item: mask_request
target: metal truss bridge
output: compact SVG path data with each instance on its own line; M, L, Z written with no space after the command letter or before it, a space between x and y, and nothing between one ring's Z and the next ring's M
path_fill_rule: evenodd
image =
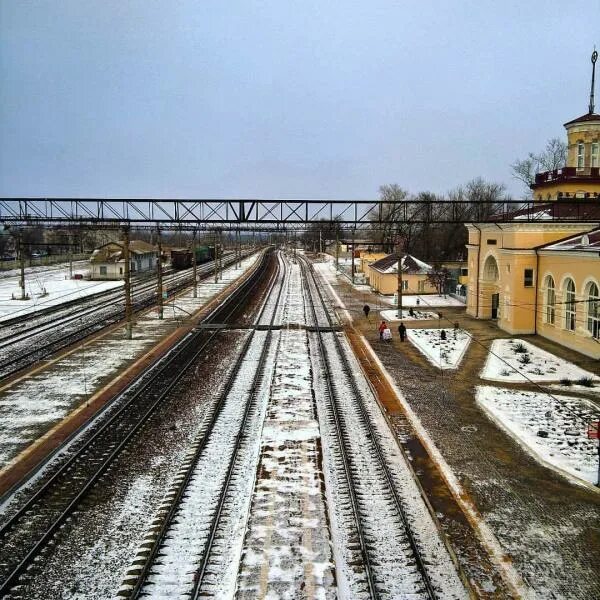
M304 230L318 224L331 223L342 229L375 229L392 224L411 223L498 223L517 220L525 222L600 222L600 200L561 200L542 204L538 202L506 200L501 202L439 201L410 200L390 205L380 200L321 200L207 199L138 199L0 198L0 221L6 225L81 225L105 227L146 226L186 229Z

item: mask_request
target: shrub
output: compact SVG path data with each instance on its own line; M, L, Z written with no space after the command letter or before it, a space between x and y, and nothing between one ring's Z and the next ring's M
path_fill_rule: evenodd
M594 387L594 382L592 378L590 377L583 377L578 380L577 381L577 385L578 384L585 387L590 387L590 388Z
M529 364L531 361L530 356L527 354L523 354L523 355L519 357L518 362L524 365Z
M572 381L569 379L567 378L563 378L560 380L560 384L564 386L570 386L572 385Z
M526 347L523 343L517 343L514 347L514 352L524 354L522 353L527 353L528 351Z

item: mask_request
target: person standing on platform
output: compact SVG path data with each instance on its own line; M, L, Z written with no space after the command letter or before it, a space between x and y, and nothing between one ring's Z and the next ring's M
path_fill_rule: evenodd
M365 304L363 308L363 312L364 312L366 318L368 319L369 317L370 310L370 306L366 304Z
M406 333L406 328L402 321L398 328L400 339L401 343L405 341Z

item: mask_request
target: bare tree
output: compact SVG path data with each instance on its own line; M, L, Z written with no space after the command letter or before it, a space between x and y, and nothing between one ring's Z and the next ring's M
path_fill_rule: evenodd
M525 185L528 196L531 193L530 186L535 180L536 173L545 171L549 171L562 168L566 165L567 153L567 144L558 138L552 138L547 142L543 151L538 154L529 153L526 159L517 159L511 166L511 170L514 178L522 182Z
M427 280L431 285L435 287L439 295L446 293L446 287L451 279L451 275L448 269L444 267L434 267L427 275Z

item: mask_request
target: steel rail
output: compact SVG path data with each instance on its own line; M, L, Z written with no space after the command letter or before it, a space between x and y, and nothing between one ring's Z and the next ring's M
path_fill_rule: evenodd
M132 397L87 439L79 449L0 528L0 545L5 553L0 564L0 596L7 594L60 526L65 522L86 495L156 410L194 362L218 334L218 330L212 332L204 343L196 345L206 333L202 329L188 334L153 372L151 377L133 393ZM245 303L255 284L264 277L266 259L264 254L259 268L204 320L211 321L224 312L226 321ZM44 519L44 509L52 513L46 517L47 524L39 535L30 535L31 523ZM18 535L27 538L35 537L25 549ZM59 507L52 509L51 503L54 494L58 494ZM9 558L6 554L7 544L12 541L12 552ZM92 474L85 474L85 468L92 465ZM83 486L76 489L74 483L83 481ZM164 384L157 390L151 389L160 383ZM67 499L61 498L67 493L71 494ZM78 466L84 473L77 473ZM38 506L37 517L33 513ZM11 533L13 538L6 540Z
M169 509L164 516L157 535L138 575L135 583L128 592L127 597L132 599L140 597L151 573L151 569L161 548L180 506L186 490L192 478L197 465L210 438L211 434L234 384L254 338L255 330L252 330L239 353L232 369L228 376L224 387L210 409L208 423L203 428L205 433L195 446L194 456L186 467L186 474L178 484ZM220 516L232 470L236 460L232 459L228 473L220 495L216 513L212 520L211 531L215 528ZM262 307L255 321L258 325L268 304L268 299L279 276L280 270L278 262L278 267L269 284L269 289ZM236 439L236 450L240 443L252 402L250 398L255 386L251 386L241 426ZM264 360L263 353L269 344L265 343L254 378L256 378ZM268 331L266 343L270 339L271 331ZM275 307L271 324L277 311ZM279 291L278 300L281 293L282 284ZM198 579L197 586L202 582Z
M401 518L417 567L422 577L428 597L432 599L437 598L413 533L404 508L403 503L396 489L393 478L382 449L377 439L377 435L367 411L364 399L353 376L349 362L338 336L334 334L335 346L345 370L348 375L348 380L353 390L362 419L367 429L374 448L376 452L380 466L385 476L387 485L392 493L397 512ZM333 327L333 321L315 277L314 271L308 263L303 260L304 267L309 271L313 287L324 310L329 325ZM320 346L324 351L324 345L321 340L322 334L319 330L318 321L315 324L320 342ZM327 382L331 384L331 377L328 373Z
M340 418L335 401L336 394L332 382L332 376L328 365L327 356L312 294L308 285L308 280L306 273L307 266L301 258L300 263L302 269L303 279L307 284L307 292L306 296L313 319L326 383L327 390L334 419L337 439L347 485L359 543L361 556L363 561L370 597L374 599L379 597L376 590L374 575L360 518L358 502L352 476L350 462L343 439ZM328 318L328 322L331 328L333 323L325 306L325 313Z
M263 378L265 362L271 345L272 330L284 285L285 271L282 279L272 313L266 338L262 348L254 378L249 393L242 421L235 440L234 451L229 464L225 481L222 488L217 509L212 521L209 534L204 549L200 563L197 569L191 596L192 600L197 600L201 594L201 588L209 562L210 555L225 502L227 493L239 452L246 425L251 408L255 402L256 395ZM268 303L268 296L266 297L261 315ZM258 317L257 324L261 323ZM231 384L233 385L233 378Z
M0 360L0 381L12 376L42 359L107 327L116 323L124 317L124 308L117 308L111 313L82 326L57 337L43 345L37 346L26 352L20 353L8 360ZM151 306L156 302L155 283L144 283L136 291L136 298L133 304L134 312L139 312ZM58 324L64 325L110 308L114 305L114 299L107 299L97 306L84 309L72 317L61 317ZM19 339L13 341L9 337L9 342L3 345L3 340L0 340L0 349L15 343L41 334L57 325L55 320L30 329L23 334L19 333ZM181 274L175 273L169 283L176 285L171 289L176 293L192 285L190 273ZM200 275L205 275L204 279L209 278L213 268L209 265L199 269ZM235 260L231 256L226 265L234 264ZM122 290L117 294L110 292L117 297L122 296ZM5 372L4 370L13 365L19 365Z

